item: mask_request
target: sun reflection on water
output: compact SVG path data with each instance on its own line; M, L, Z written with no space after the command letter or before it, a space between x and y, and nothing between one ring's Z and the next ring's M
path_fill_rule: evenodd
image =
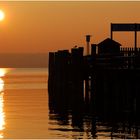
M5 119L4 104L4 82L3 78L5 75L9 70L9 69L0 68L0 138L4 138L3 132L5 128Z
M4 107L4 99L3 98L4 92L3 92L1 93L0 94L0 138L4 138L3 133L4 128L5 130L5 113L3 109ZM1 85L1 84L0 83L0 85Z
M4 77L6 73L11 69L7 68L0 68L0 77Z
M4 88L4 81L1 77L0 79L0 93L3 92Z

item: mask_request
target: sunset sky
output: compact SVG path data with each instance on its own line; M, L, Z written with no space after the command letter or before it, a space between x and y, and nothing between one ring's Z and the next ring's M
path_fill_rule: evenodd
M85 34L92 34L91 43L98 43L108 37L110 37L110 23L140 23L140 1L134 2L130 1L126 2L114 2L92 1L88 2L84 1L80 2L59 2L48 1L40 2L42 1L30 2L26 1L18 2L19 1L4 2L0 1L0 7L5 13L5 19L0 22L0 52L3 53L42 53L46 53L50 51L56 51L59 49L69 49L76 45L79 46L85 46ZM123 32L114 33L114 39L119 42L124 46L133 47L134 32L127 33ZM139 32L137 37L140 38Z

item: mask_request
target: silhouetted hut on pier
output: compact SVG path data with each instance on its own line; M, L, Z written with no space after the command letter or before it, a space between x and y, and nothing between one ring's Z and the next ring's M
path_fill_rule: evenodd
M98 54L108 54L112 55L120 53L120 48L121 44L117 42L116 41L109 38L108 38L104 40L98 44Z

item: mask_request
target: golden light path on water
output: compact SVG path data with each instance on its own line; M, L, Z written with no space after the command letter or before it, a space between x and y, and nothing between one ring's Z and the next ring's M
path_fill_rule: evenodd
M3 131L5 128L5 119L4 104L4 82L3 78L5 75L9 70L10 69L4 68L0 68L0 138L4 138Z

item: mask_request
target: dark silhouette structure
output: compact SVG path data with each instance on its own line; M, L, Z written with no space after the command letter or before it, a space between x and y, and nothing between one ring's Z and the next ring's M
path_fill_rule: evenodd
M81 129L83 129L83 119L85 114L91 115L91 121L95 126L96 122L94 119L97 117L99 121L100 120L109 122L112 127L112 132L116 132L120 126L116 125L117 122L123 122L124 125L120 127L126 127L126 123L130 133L131 133L131 128L135 126L135 138L138 138L138 127L136 127L140 125L140 110L139 112L140 104L140 79L140 49L135 50L135 48L120 48L121 44L109 38L108 38L98 44L91 44L91 54L84 56L83 53L84 50L83 47L76 47L72 48L70 52L67 50L49 53L49 77L48 81L49 99L49 103L51 110L58 110L55 112L65 112L69 111L72 115L73 122L73 126L77 126ZM95 139L96 135L93 131L96 131L96 127L93 126L91 130Z
M133 30L134 34L134 47L136 52L137 48L137 31L140 31L140 24L136 23L111 23L111 39L113 39L113 32L117 32L115 31L119 32L117 31L121 32L123 31L132 32Z
M98 54L110 54L114 55L115 54L119 54L120 52L120 48L121 44L109 38L106 39L98 44Z

